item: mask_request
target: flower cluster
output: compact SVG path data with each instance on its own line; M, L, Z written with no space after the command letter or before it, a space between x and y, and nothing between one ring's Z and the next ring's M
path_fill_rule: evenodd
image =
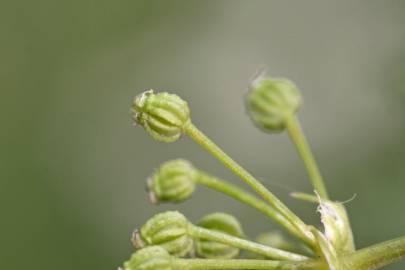
M134 231L132 241L136 250L132 256L123 266L124 270L168 270L263 269L330 270L369 269L378 264L370 264L364 261L364 252L356 252L348 216L342 203L330 200L322 177L296 115L301 105L301 96L297 88L291 81L281 78L272 78L260 73L251 83L246 102L247 111L254 124L266 132L278 132L287 131L306 167L308 175L314 189L314 194L295 193L291 194L294 198L317 203L323 229L307 224L249 172L236 162L194 125L191 119L188 103L175 94L164 92L156 93L151 89L135 97L132 109L135 123L144 128L154 139L164 142L174 142L183 135L187 135L246 183L254 192L248 191L198 169L187 160L178 159L165 162L146 180L151 203L179 203L189 199L200 184L224 194L253 208L271 219L296 240L287 239L283 233L275 231L260 234L255 241L249 240L237 219L229 214L216 212L206 215L193 225L183 214L176 211L163 212L152 217L140 228Z

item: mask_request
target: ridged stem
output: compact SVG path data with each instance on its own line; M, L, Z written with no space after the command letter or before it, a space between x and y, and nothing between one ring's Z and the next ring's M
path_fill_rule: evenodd
M391 240L381 243L359 250L352 254L344 258L344 261L347 266L347 269L366 270L371 270L378 269L387 265L395 262L405 258L405 236L395 239Z

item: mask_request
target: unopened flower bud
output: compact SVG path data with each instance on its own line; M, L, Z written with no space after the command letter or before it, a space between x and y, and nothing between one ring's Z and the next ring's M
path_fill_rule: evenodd
M240 224L236 218L228 214L222 213L214 213L208 215L204 217L199 221L197 225L204 228L217 231L228 234L232 236L239 237L244 237L244 234ZM239 249L228 245L208 240L200 239L196 239L196 252L198 256L208 258L220 258L227 259L236 257L239 253Z
M190 113L188 105L186 101L182 100L179 96L165 92L155 94L152 90L148 90L135 97L133 104L134 119L136 123L144 127L145 129L154 139L165 142L173 142L180 138L184 127L190 120Z
M286 118L294 114L299 109L301 102L301 96L296 86L289 80L280 78L278 79L273 79L262 74L253 80L250 86L250 91L247 97L247 109L250 116L254 123L263 130L272 132L285 130L286 125Z
M180 159L165 162L160 167L148 180L149 199L154 203L159 202L180 202L189 198L194 191L196 186L195 179L197 176L197 172L190 162Z
M189 236L188 232L189 222L182 214L176 211L168 211L156 215L147 221L145 225L143 225L140 231L142 241L147 245L158 245L164 248L172 255L178 257L184 256L192 250L193 246L193 238Z
M131 257L130 260L124 263L124 270L172 270L171 257L169 253L163 248L159 246L150 246L135 252Z

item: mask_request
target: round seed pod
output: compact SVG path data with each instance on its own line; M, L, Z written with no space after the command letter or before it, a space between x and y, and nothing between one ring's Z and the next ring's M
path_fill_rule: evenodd
M134 123L141 125L155 140L166 142L173 142L179 139L183 131L183 127L190 121L190 111L187 102L181 99L179 96L165 92L155 94L152 90L148 90L135 97L132 108Z
M301 104L301 96L296 86L289 80L280 78L275 79L261 75L253 80L250 86L250 91L248 95L246 104L248 113L253 121L258 127L267 132L279 132L285 129L286 125L286 118L294 114L299 108Z
M195 180L198 173L189 161L181 159L171 160L164 163L160 166L159 170L154 173L148 180L149 197L152 203L163 202L173 202L175 203L183 201L189 198L195 190L196 186Z
M204 228L217 231L228 234L232 236L243 238L244 234L240 224L236 218L228 214L219 212L207 215L200 220L197 225ZM196 247L196 254L201 257L207 258L228 259L237 257L239 254L239 249L231 246L213 241L201 239L195 239Z
M147 245L158 245L164 248L170 254L177 257L181 257L187 255L193 248L193 238L189 236L188 231L189 222L182 214L176 211L168 211L156 215L147 221L141 228L140 233L142 241Z
M159 246L151 246L140 250L134 253L128 261L124 263L124 270L172 270L171 260L171 256L165 249Z

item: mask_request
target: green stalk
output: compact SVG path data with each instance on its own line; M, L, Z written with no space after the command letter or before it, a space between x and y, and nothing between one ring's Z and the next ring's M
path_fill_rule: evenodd
M366 270L372 270L377 269L405 258L405 236L395 239L391 240L368 247L360 250L344 258L344 261L347 266L347 269Z
M193 123L190 122L184 126L184 132L220 161L228 168L242 179L271 205L278 211L300 231L308 240L306 241L314 244L314 238L304 222L289 209L272 193L259 181L253 177L253 176L230 157L220 148L200 131Z
M314 157L312 153L308 142L306 139L299 122L295 115L290 115L292 116L286 117L286 125L289 135L291 139L294 143L305 165L311 182L313 186L321 198L328 199L328 194L321 174Z
M314 195L301 192L294 192L290 193L290 196L296 199L302 200L307 202L319 204L319 198Z
M197 183L225 194L235 199L252 207L266 215L274 220L279 224L287 231L299 239L309 244L306 237L295 227L282 215L272 207L267 204L253 195L238 187L230 183L207 174L199 170L199 176L196 181Z
M290 252L257 243L236 237L220 232L203 228L190 224L189 233L192 237L216 242L224 244L257 253L273 259L285 260L292 261L304 261L308 259L308 257Z
M262 270L327 270L326 266L321 263L320 261L310 260L303 262L293 262L281 261L261 260L238 259L173 259L173 269L186 270L218 270L239 269Z

